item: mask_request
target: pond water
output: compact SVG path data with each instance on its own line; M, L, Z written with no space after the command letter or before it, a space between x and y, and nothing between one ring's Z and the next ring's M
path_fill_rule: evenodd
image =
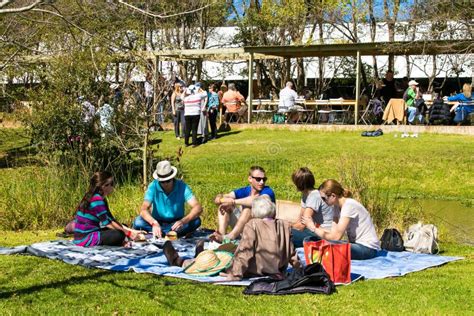
M422 199L418 199L417 201L425 212L437 222L442 223L448 231L450 235L460 242L474 245L474 206L470 206L456 201Z

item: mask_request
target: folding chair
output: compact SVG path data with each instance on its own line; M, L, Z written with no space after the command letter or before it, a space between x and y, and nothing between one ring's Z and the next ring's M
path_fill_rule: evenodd
M329 124L333 123L334 121L334 114L333 110L329 109L325 109L327 110L319 110L317 111L318 115L318 124L321 124L321 121L322 117L327 117L327 119L326 123Z
M256 104L255 110L251 111L253 112L251 113L255 115L255 122L267 122L271 121L274 111L267 108L270 104L271 103L265 101L270 101L268 100L263 100L259 99L257 100L253 100L253 104Z
M374 101L373 99L369 101L369 102L363 111L361 117L360 115L359 123L363 123L366 125L371 125L372 123L371 117L373 112L374 105Z
M297 110L298 116L298 118L296 122L297 124L299 123L306 124L313 123L315 112L315 110L309 109L308 109L305 107L302 108Z

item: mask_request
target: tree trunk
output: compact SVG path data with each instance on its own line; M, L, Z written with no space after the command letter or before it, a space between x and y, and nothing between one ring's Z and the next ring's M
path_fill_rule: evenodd
M400 0L393 0L391 5L389 5L388 0L383 0L384 13L384 17L387 23L388 31L388 42L394 42L395 38L395 28L398 17L398 13L400 8ZM390 70L394 70L394 55L389 53L388 63L388 67ZM390 8L391 6L392 15L390 15Z
M407 78L409 78L410 80L411 74L411 64L410 60L409 55L405 55L406 61L406 68Z
M120 63L118 62L116 62L115 67L115 82L119 83L117 82L119 82L120 74Z
M376 34L377 28L376 20L374 15L374 11L373 0L367 0L368 4L369 16L370 24L370 28L371 42L375 42L376 38ZM379 77L377 59L375 55L372 56L374 73L374 78L378 79Z
M434 55L432 56L433 60L432 69L432 73L429 78L428 91L432 91L433 89L432 90L433 83L436 77L437 71L437 60L436 55Z
M471 61L471 83L474 83L474 58L472 58Z
M315 79L315 99L320 99L320 97L324 92L324 72L325 58L323 57L318 57L318 77L317 82ZM323 23L322 19L318 19L318 28L319 32L318 33L320 45L324 43L324 36Z
M257 96L259 99L263 98L262 79L262 74L261 63L260 61L256 61L255 63L256 73L256 78L257 92L258 90Z
M197 82L201 81L202 71L203 65L203 61L204 60L200 59L196 61L196 80Z
M148 162L148 140L149 136L148 129L150 127L147 127L147 131L145 133L143 142L142 157L143 175L143 179L142 186L143 190L145 190L147 185Z
M268 74L273 87L279 87L278 80L276 77L275 70L275 60L270 60L269 63L269 69Z
M295 87L296 91L301 91L301 90L305 84L305 76L304 63L304 59L302 58L297 58L297 71L298 75L297 80L297 86Z

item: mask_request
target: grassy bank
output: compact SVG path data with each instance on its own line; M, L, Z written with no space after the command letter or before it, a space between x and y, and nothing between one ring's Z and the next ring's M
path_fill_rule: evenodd
M61 262L26 256L0 256L0 314L132 314L294 314L339 313L356 314L398 314L403 313L469 315L474 309L474 247L443 242L441 246L444 255L465 256L464 260L398 278L357 282L353 285L339 287L335 295L261 296L242 296L240 287L226 287L133 273L115 273L69 265ZM417 220L409 216L423 216L413 198L460 200L471 206L474 193L472 170L474 152L472 137L441 135L422 135L418 138L396 138L390 134L377 138L363 138L352 132L328 133L255 130L251 131L233 131L217 140L194 149L186 148L180 159L184 177L204 206L204 227L215 227L215 211L211 200L216 193L229 191L246 183L249 165L258 164L268 170L269 184L274 188L279 199L298 200L299 196L290 179L291 173L300 166L309 166L314 172L318 182L328 178L342 179L347 186L360 190L360 195L378 218L386 217L403 222ZM74 213L74 209L83 194L87 180L73 171L55 169L38 161L22 130L0 130L0 158L3 162L0 177L0 246L12 246L55 239L59 229L36 229L58 227ZM109 201L113 213L122 221L130 221L137 213L143 195L137 179L119 184ZM175 157L181 143L168 131L153 135L162 140L158 152L161 157ZM449 236L443 232L442 240L446 242ZM437 224L435 217L426 219ZM17 232L10 231L16 225Z

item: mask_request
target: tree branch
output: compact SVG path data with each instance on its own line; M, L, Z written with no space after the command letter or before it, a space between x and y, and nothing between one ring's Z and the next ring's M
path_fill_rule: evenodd
M128 3L122 0L118 0L119 3L124 5L132 9L141 13L142 14L156 18L162 19L183 15L185 15L203 10L208 7L212 4L208 4L202 7L192 10L174 14L168 15L159 14L155 14L139 8Z
M12 8L8 9L4 9L2 8L14 2L14 0L2 0L0 3L0 14L7 14L23 12L31 10L35 7L43 3L43 0L37 0L32 3L29 5L22 7Z
M71 25L75 27L80 30L86 34L90 36L92 36L92 34L88 31L82 28L76 24L70 21L63 15L59 13L54 12L49 10L39 9L32 9L32 11L39 12L47 13L59 17L65 21L66 23Z

